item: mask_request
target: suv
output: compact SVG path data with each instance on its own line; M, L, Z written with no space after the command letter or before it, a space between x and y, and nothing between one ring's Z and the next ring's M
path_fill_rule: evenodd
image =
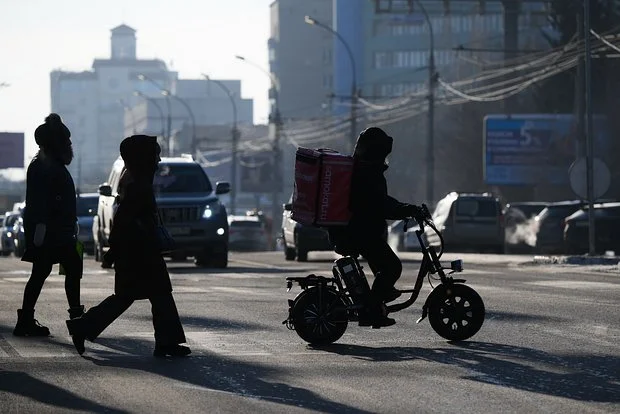
M217 196L230 192L230 184L226 182L218 182L214 189L204 169L189 156L162 158L154 178L153 186L159 212L164 224L175 240L177 249L169 254L174 260L184 260L189 256L194 256L196 266L210 266L222 268L228 265L228 242L229 228L226 209ZM105 247L109 246L108 239L117 202L119 178L124 168L124 161L119 157L113 165L108 181L99 187L99 201L96 215L93 222L93 234L95 241L95 259L100 261Z
M333 250L333 245L331 244L327 230L318 227L303 225L295 221L291 218L292 208L292 199L287 203L283 205L282 236L282 242L286 260L297 260L301 262L307 261L307 256L309 251L324 251Z
M498 198L488 193L478 194L460 193L452 192L438 202L432 216L435 225L444 238L446 247L450 249L468 247L479 251L489 249L498 253L504 253L505 232L504 219L501 203ZM428 243L434 246L439 245L439 238L431 228L426 228L425 235Z

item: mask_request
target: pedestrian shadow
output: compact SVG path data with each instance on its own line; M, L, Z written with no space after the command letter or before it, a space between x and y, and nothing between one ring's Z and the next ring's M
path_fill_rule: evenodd
M30 400L37 401L50 407L56 407L60 410L73 410L85 412L103 412L117 414L129 412L124 411L83 398L76 394L54 385L34 377L27 373L0 369L0 392L4 392L22 396ZM3 407L10 411L11 407Z
M392 362L418 360L450 365L465 370L459 378L493 385L580 401L612 403L620 403L620 358L615 355L599 355L577 354L566 355L554 354L530 348L502 344L479 342L448 343L452 346L434 349L414 347L374 347L344 344L335 344L313 348L320 352L325 352L354 357L365 361Z
M186 330L191 331L191 328L199 328L212 330L217 329L229 331L239 331L243 332L256 331L264 331L270 327L269 325L262 326L258 324L247 322L242 322L235 320L229 320L217 318L211 318L199 316L180 316L181 321ZM152 315L147 314L145 315L137 315L131 319L133 319L152 322Z
M108 340L103 338L96 341L109 348L125 352L132 348L133 355L122 355L111 353L89 352L87 343L87 350L83 357L98 366L136 370L150 373L184 383L181 387L193 388L205 391L222 392L243 398L258 400L298 408L303 408L319 412L330 413L365 414L370 412L322 397L319 393L290 384L274 381L274 378L283 374L282 370L265 366L227 358L200 350L185 358L163 359L143 356L147 349L152 350L152 342L133 338ZM138 351L143 355L134 355Z

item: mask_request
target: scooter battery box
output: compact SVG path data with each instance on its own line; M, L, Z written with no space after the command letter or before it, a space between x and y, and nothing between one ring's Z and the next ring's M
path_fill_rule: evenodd
M321 226L335 226L348 224L350 218L349 201L354 162L352 156L345 155L331 149L310 149L301 147L297 149L295 161L295 182L292 203L292 219L302 224Z
M365 301L370 294L370 286L362 270L352 257L344 257L336 260L336 265L346 287L350 293L355 303L361 303Z

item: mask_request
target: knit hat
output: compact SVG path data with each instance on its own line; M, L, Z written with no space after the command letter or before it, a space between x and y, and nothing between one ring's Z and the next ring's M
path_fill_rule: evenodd
M36 128L35 133L35 142L41 147L49 147L69 141L71 134L69 129L63 123L60 116L56 113L52 113L45 118L45 122Z

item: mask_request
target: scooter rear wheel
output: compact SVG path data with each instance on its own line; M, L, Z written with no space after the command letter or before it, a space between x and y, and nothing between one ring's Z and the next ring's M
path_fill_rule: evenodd
M432 294L433 296L429 304L428 317L432 328L443 338L453 341L459 341L467 339L471 337L477 333L483 324L485 316L485 309L483 301L477 292L469 286L460 283L456 283L447 287L440 285Z
M301 338L310 344L315 345L323 345L330 344L338 340L344 333L348 325L348 320L346 306L345 302L334 289L328 288L322 288L320 292L318 287L313 287L303 291L295 300L292 309L292 317L294 329Z

